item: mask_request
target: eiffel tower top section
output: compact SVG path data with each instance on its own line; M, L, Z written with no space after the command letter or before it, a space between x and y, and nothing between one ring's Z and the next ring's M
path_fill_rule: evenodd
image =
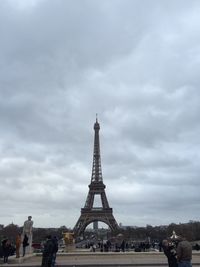
M94 144L93 161L92 174L91 179L91 183L97 183L102 182L103 184L102 172L101 165L100 148L99 134L100 126L98 122L98 120L96 116L96 121L94 125L95 136L94 137Z

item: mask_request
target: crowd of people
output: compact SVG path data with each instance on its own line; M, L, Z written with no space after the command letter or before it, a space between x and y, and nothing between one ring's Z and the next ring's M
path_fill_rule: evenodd
M118 242L111 242L110 240L104 241L98 242L100 241L91 241L86 243L85 246L86 250L87 248L91 249L89 250L94 252L97 250L101 252L124 252L131 251L140 252L159 251L161 252L162 250L162 242L127 242L123 239L122 241Z
M16 237L15 244L11 242L8 238L4 236L1 241L0 244L0 257L3 258L3 263L8 263L8 260L9 256L16 255L16 258L20 258L20 256L24 257L26 254L26 249L28 245L29 247L29 240L26 234L23 237L19 232ZM42 267L53 267L55 266L56 254L58 250L58 241L56 237L47 236L47 237L43 245L42 254Z
M169 267L192 267L192 246L190 242L183 238L178 237L176 240L170 239L166 239L161 242L157 244L159 251L163 251L167 258ZM0 256L3 257L3 262L8 264L8 256L16 254L16 258L20 258L20 254L24 257L26 253L26 247L29 246L29 240L26 234L22 235L18 233L15 241L15 245L11 243L9 239L5 237L1 240L1 247ZM56 236L48 235L43 245L42 252L42 267L55 267L56 256L58 249L58 240ZM92 243L88 244L91 250L91 251L95 252L98 247L102 252L113 251L111 242L108 239L107 242L97 243L98 244ZM120 251L124 252L130 249L129 244L122 240L122 242L115 244L114 252ZM150 244L150 243L141 242L135 247L139 249L138 251L149 251L149 247L154 247L155 245L154 243Z

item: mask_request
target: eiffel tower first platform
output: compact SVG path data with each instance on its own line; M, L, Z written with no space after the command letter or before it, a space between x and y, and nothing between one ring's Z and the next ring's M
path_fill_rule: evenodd
M97 117L94 125L94 129L95 133L94 138L94 144L93 163L91 181L89 188L88 196L87 197L84 208L81 209L81 214L73 230L75 237L80 236L84 233L85 229L90 223L94 223L100 221L108 225L112 232L120 229L113 215L113 212L109 205L106 195L105 190L106 187L103 182L101 166L100 148L99 135L100 126L98 122ZM100 197L102 207L94 207L94 200L96 195L99 195Z

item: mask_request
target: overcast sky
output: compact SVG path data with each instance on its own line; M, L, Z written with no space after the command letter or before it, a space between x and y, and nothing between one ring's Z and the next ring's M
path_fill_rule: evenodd
M64 225L73 228L85 203L91 178L93 155L94 132L93 127L97 112L100 125L100 135L101 157L103 180L106 186L106 194L116 221L125 225L145 226L146 224L159 225L200 220L200 103L200 1L175 0L58 0L54 1L42 0L0 0L0 7L0 197L0 223L6 225L12 222L21 226L28 215L32 215L35 227L58 227Z

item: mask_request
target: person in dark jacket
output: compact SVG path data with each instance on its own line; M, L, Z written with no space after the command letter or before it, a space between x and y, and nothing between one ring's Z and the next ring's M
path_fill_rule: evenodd
M3 253L4 263L8 263L8 257L10 256L11 250L11 243L9 239L8 238L4 238L2 241L2 249Z
M26 247L30 244L28 242L28 238L26 234L25 233L23 240L23 256L24 258L26 251Z
M162 245L164 253L166 256L168 260L168 263L169 267L178 267L177 259L176 254L176 250L174 245L172 244L167 240L163 240Z
M42 262L41 266L44 267L51 267L53 258L54 248L54 243L50 235L48 235L46 241L44 245L42 258Z
M55 266L56 258L56 254L58 250L58 240L56 236L55 235L52 239L54 245L53 249L52 262L51 267L54 267Z

